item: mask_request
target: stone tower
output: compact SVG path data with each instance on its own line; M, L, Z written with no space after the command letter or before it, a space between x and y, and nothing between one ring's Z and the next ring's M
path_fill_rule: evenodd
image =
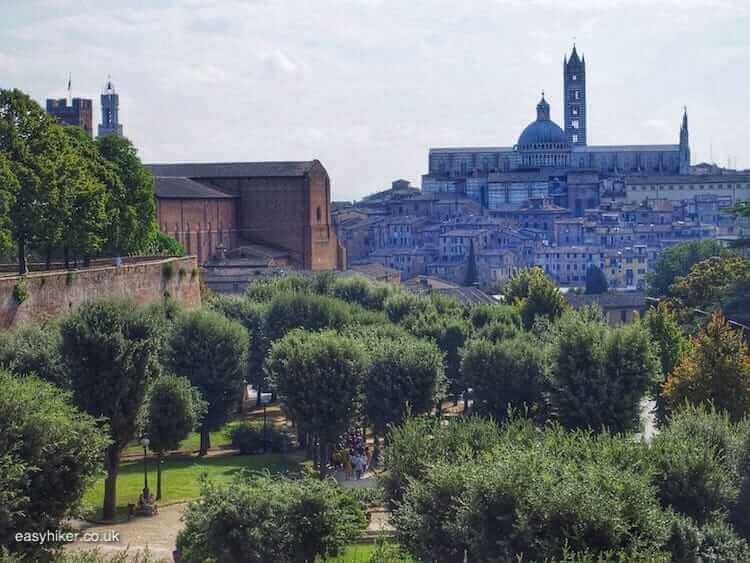
M101 97L101 104L102 118L101 123L98 128L98 136L104 136L110 134L123 135L123 129L121 124L119 124L119 97L115 90L114 86L109 77L107 83Z
M690 170L690 151L689 142L688 121L687 110L685 107L680 131L679 146L679 160L680 158L679 170L680 174L689 174Z
M580 59L574 44L570 58L564 57L564 129L569 142L574 146L579 145L584 147L587 143L587 125L585 57Z

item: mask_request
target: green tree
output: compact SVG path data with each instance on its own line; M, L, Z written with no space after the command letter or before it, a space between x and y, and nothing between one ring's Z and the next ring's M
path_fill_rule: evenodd
M671 288L672 294L679 299L682 304L688 307L696 307L704 309L717 309L721 307L721 302L738 283L743 284L750 283L750 259L740 256L729 255L710 257L695 264L687 275L683 277L677 277Z
M19 375L35 375L44 380L63 388L68 388L70 384L69 375L64 366L61 350L62 340L58 324L54 322L43 322L25 325L14 330L10 330L0 333L0 366Z
M726 254L720 243L714 239L701 239L677 244L664 250L654 265L654 271L647 278L647 286L649 295L658 296L670 295L670 287L678 276L686 276L695 264L709 257Z
M206 561L220 561L226 563L264 563L272 560L281 563L302 563L315 561L319 557L332 557L340 554L347 545L355 540L366 526L364 514L359 504L347 492L330 481L305 478L296 480L281 476L272 477L267 474L239 475L229 485L219 485L205 481L200 500L189 505L183 518L185 523L177 538L177 547L185 563L202 563Z
M153 315L127 301L99 301L84 304L61 324L63 357L70 376L76 402L82 409L94 417L107 420L111 441L105 456L105 468L107 472L104 490L103 519L111 519L115 516L116 496L116 483L122 450L134 438L139 414L149 381L158 373L158 324Z
M506 303L515 305L518 309L522 319L524 327L528 330L532 327L537 317L542 316L553 320L559 317L568 307L567 303L553 281L549 279L541 268L533 267L520 272L508 281L504 288L504 295Z
M13 237L13 220L10 214L15 202L20 189L20 185L13 172L11 164L5 155L0 152L0 256L7 256L11 254L14 248Z
M279 339L292 329L301 328L308 330L335 329L340 329L351 322L351 313L346 303L331 297L300 293L281 293L271 300L266 317L267 336L272 341Z
M605 273L598 267L592 264L588 268L586 272L586 283L585 294L599 294L606 293L608 289L608 284Z
M132 143L123 137L116 135L108 135L98 138L96 142L101 156L112 165L119 180L110 184L108 214L111 220L108 236L110 250L119 253L130 253L142 251L154 236L158 228L156 221L156 208L153 176L142 164Z
M267 305L255 302L248 299L222 295L217 295L210 305L211 308L221 313L230 319L238 322L244 326L250 337L249 342L247 380L257 392L257 404L260 404L262 390L265 388L265 376L263 368L264 361L270 347L270 342L267 336L266 314L268 309Z
M434 343L413 338L395 340L383 340L374 352L364 384L367 420L371 423L378 435L383 436L388 425L401 423L408 413L416 415L429 412L444 390L445 380L442 354Z
M649 309L644 317L643 322L647 329L658 354L662 377L655 383L652 393L656 403L656 414L659 421L663 423L666 419L665 404L661 392L661 387L678 362L683 353L687 350L689 343L688 339L679 326L674 313L666 303L662 302L655 308Z
M66 139L61 127L54 124L52 120L36 102L18 90L0 90L0 152L9 162L18 187L10 209L11 228L17 251L20 275L28 273L27 254L31 246L50 247L57 243L62 233L62 213L64 209L60 179L58 173L60 156L66 149ZM16 189L15 183L6 176L5 181L11 190Z
M148 447L157 454L157 478L156 499L162 499L162 473L161 466L166 452L177 449L182 441L197 428L206 411L207 405L202 399L199 391L191 385L187 379L172 375L161 375L150 387L146 398L144 431L150 442Z
M494 344L482 339L470 341L463 352L462 371L473 391L475 409L483 414L490 415L499 420L505 419L510 409L516 412L528 411L529 415L540 417L545 410L546 365L543 351L528 339L519 337Z
M78 506L84 492L98 475L104 450L108 442L105 429L100 429L93 417L80 412L72 403L70 394L32 376L18 377L0 369L0 481L0 545L12 551L26 553L30 560L42 560L42 550L58 547L56 543L45 545L32 541L15 541L15 533L56 532Z
M200 455L206 455L210 446L210 431L219 429L227 420L231 407L236 405L241 396L241 391L247 367L247 355L249 347L249 336L241 324L226 318L217 312L208 310L198 310L185 313L179 317L168 339L165 362L170 372L187 378L201 393L208 406L200 428Z
M632 324L620 329L609 330L600 312L598 319L593 320L587 312L569 312L558 321L550 350L551 376L549 395L551 407L566 428L589 427L598 431L605 427L614 432L636 431L639 427L640 401L645 393L659 377L660 370L657 356L646 329L639 324Z
M681 358L667 379L662 389L662 395L666 403L667 411L672 412L683 403L699 404L710 402L717 408L726 411L732 420L738 420L747 415L750 404L750 358L747 345L740 331L732 329L720 313L714 313L705 328L694 339L690 348Z
M319 445L316 454L319 471L324 474L327 448L347 429L359 407L363 381L367 368L367 358L362 346L350 339L329 331L313 333L300 330L294 330L272 345L267 364L267 369L272 383L282 402L291 414L299 429L313 436Z

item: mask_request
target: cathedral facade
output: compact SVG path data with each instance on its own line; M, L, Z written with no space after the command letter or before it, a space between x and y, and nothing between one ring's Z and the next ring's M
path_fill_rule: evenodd
M543 94L536 108L536 119L526 127L513 147L484 147L432 148L429 152L428 174L423 176L422 189L426 192L450 192L463 193L478 200L489 210L508 211L519 208L531 199L549 198L581 215L584 209L598 205L598 195L602 185L630 176L669 176L689 174L690 160L687 114L683 114L678 143L673 145L627 145L607 146L587 145L588 125L585 58L579 56L574 45L570 58L564 59L564 129L551 119L550 107Z

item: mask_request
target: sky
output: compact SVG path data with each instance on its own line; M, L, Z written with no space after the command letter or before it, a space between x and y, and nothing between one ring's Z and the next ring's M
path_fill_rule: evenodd
M726 167L729 157L738 168L750 168L750 0L221 0L0 0L0 88L20 88L42 104L47 97L65 97L69 73L74 97L94 98L94 129L100 118L99 96L109 74L120 96L120 122L146 162L298 160L320 159L330 174L334 200L352 200L389 186L392 179L405 178L418 186L427 166L428 148L444 146L512 146L525 126L535 118L535 107L544 89L554 121L562 122L562 64L574 41L587 62L588 144L677 144L683 105L688 107L693 163L712 160Z

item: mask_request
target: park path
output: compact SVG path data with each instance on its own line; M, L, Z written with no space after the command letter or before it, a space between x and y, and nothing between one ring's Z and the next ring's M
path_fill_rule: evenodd
M128 550L129 554L133 555L146 549L155 557L171 562L177 534L182 526L180 519L187 503L181 503L160 508L159 513L151 517L142 516L134 518L128 522L105 524L95 524L81 520L76 520L70 523L74 531L78 531L82 534L97 534L101 537L109 537L113 531L119 533L119 541L104 543L92 543L82 541L80 537L77 541L65 546L65 550L76 551L85 551L97 549L103 554L112 554Z
M152 556L168 561L172 561L172 552L175 546L177 535L182 526L180 519L188 503L180 503L159 508L159 513L153 517L139 516L128 522L106 524L77 520L71 522L72 529L79 532L96 534L100 537L109 537L114 532L119 533L119 541L108 543L95 543L85 542L80 538L75 542L65 545L65 551L85 551L97 549L103 554L113 554L126 551L133 556L147 549ZM388 521L389 512L377 509L372 511L369 525L364 535L372 537L382 532L388 532L393 530ZM336 479L343 488L370 488L376 486L376 478L373 472L366 472L361 480L345 480L342 472L337 472Z

